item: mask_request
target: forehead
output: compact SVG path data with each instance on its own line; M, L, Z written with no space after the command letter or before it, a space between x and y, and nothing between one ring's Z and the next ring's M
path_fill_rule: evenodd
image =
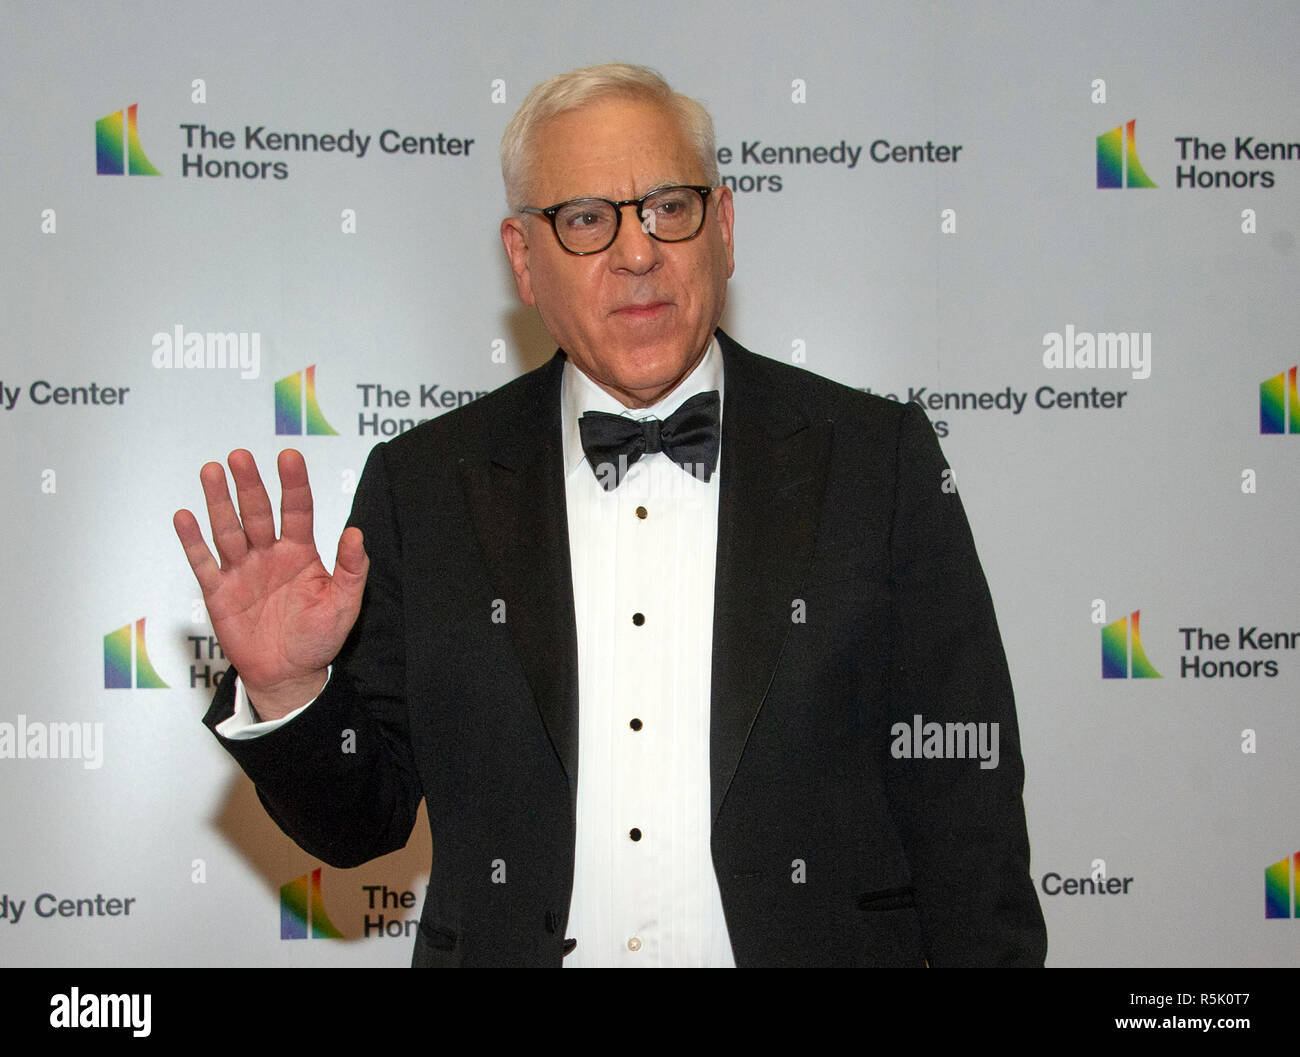
M619 199L638 196L664 184L705 182L701 165L672 111L649 100L612 96L550 118L537 132L535 161L533 169L533 196L546 204L575 197L595 196Z

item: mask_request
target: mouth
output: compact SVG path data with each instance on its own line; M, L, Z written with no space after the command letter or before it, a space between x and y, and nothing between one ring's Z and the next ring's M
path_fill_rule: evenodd
M624 305L614 310L611 314L622 318L635 320L644 319L651 319L666 311L672 307L671 302L661 301L647 301Z

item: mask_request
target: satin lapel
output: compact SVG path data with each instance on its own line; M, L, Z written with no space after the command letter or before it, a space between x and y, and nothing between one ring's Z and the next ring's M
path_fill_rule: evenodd
M578 687L576 637L561 434L560 396L564 359L559 354L531 375L493 447L486 466L463 468L462 481L496 596L505 601L505 620L549 738L569 778L571 797L576 793L578 722Z
M804 409L778 397L767 382L758 358L718 331L724 362L724 396L712 662L710 753L712 812L715 823L792 625L792 603L798 596L812 553L830 449L831 429L829 422L811 420Z

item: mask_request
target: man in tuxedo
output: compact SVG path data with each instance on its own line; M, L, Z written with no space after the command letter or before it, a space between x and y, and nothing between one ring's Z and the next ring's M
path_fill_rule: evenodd
M717 328L733 263L733 198L719 183L709 115L646 69L612 64L557 76L534 89L504 134L501 160L512 213L500 228L521 299L536 308L561 349L547 365L372 450L330 575L314 549L310 487L300 454L280 453L281 532L250 454L229 456L240 508L236 514L220 463L201 472L219 566L188 510L174 521L231 667L205 720L252 779L268 812L309 854L350 868L407 843L421 798L427 802L434 860L414 953L414 965L851 965L1042 964L1047 938L1030 874L1013 695L988 590L933 432L921 409L875 398L747 351Z

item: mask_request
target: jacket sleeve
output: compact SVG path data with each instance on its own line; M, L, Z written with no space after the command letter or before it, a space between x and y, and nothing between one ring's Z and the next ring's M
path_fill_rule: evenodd
M224 677L204 721L257 787L259 798L280 828L310 854L335 867L351 867L403 847L411 834L422 791L409 740L405 678L403 601L400 576L402 544L394 515L382 443L371 452L356 492L349 524L361 528L371 566L359 618L336 659L329 683L313 704L289 723L254 740L229 740L217 733L216 725L233 713L235 668Z
M1046 952L1046 929L1029 870L1029 848L1022 794L1024 773L1013 692L993 606L963 508L932 428L921 408L908 404L901 417L897 442L894 519L889 540L893 603L888 694L892 744L885 771L891 809L900 830L912 872L918 910L930 965L1042 965ZM936 730L942 731L945 756L934 755ZM918 726L922 733L920 759L916 755Z

